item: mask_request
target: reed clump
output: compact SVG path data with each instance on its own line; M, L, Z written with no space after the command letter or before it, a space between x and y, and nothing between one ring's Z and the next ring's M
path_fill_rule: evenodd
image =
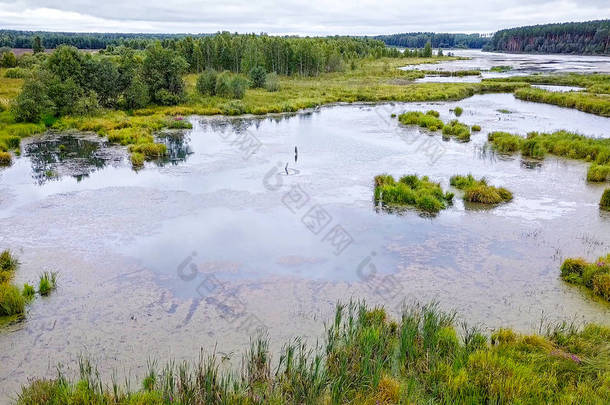
M450 178L450 182L451 186L464 191L463 199L469 202L487 204L498 204L510 201L513 199L513 194L505 188L488 185L486 178L477 179L470 174L465 176L459 175L455 175Z
M386 204L408 206L414 207L426 213L434 214L446 208L452 203L453 197L452 193L443 191L439 183L432 182L427 176L408 175L401 177L397 182L392 175L383 174L376 176L374 180L375 188L375 201Z
M600 200L600 208L604 210L610 210L610 189L605 189Z

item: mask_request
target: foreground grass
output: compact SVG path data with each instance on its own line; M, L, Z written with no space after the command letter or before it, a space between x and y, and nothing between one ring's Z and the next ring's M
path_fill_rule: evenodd
M452 203L453 197L452 193L443 191L439 183L435 183L429 180L428 176L419 177L416 175L409 175L401 177L397 182L391 175L383 174L375 177L374 181L375 185L375 201L393 205L406 206L411 206L427 213L434 214L445 208Z
M529 84L520 82L458 83L414 83L413 80L426 75L421 71L405 71L397 68L409 64L424 64L453 59L449 57L436 58L397 58L367 59L357 62L354 68L343 72L327 73L314 77L280 76L279 81L279 91L271 92L261 89L248 89L243 99L229 99L217 96L202 96L195 91L196 75L192 74L185 76L187 87L187 98L183 104L169 107L157 106L131 111L105 110L94 116L64 117L44 123L16 123L8 110L0 112L0 164L10 164L11 157L8 151L18 152L20 139L49 129L91 131L106 137L111 141L124 145L135 145L131 149L133 164L138 166L148 159L154 159L163 153L162 146L137 146L155 144L153 134L161 128L171 127L185 115L232 115L292 112L338 102L427 101L442 101L463 99L478 93L491 92L511 92ZM4 97L6 104L0 110L4 110L19 91L23 80L2 78L10 86L0 91L0 97Z
M542 160L547 153L567 158L587 161L592 163L588 169L587 180L594 182L601 182L610 180L610 139L591 138L565 131L558 131L550 134L531 132L525 138L519 135L502 132L493 132L488 135L488 140L496 150L502 153L511 153L520 152L524 156Z
M391 320L383 308L371 308L360 302L337 306L335 317L326 328L326 337L322 346L311 348L298 339L286 343L277 361L272 361L267 338L256 339L243 357L241 373L221 372L217 357L213 354L190 363L169 364L159 371L153 363L138 389L130 389L115 382L109 387L102 382L94 366L83 359L80 364L80 379L71 382L61 374L53 380L32 380L19 394L16 404L257 404L470 404L602 404L610 401L610 328L589 323L581 331L569 324L548 326L541 335L520 335L508 329L498 329L489 338L473 328L464 327L460 334L455 328L455 314L442 312L434 305L407 307L398 320Z
M567 282L583 286L589 289L595 294L610 302L610 253L604 257L598 258L596 262L590 263L581 258L570 258L565 260L561 267L561 278Z
M467 176L457 175L450 177L450 185L464 191L463 199L469 202L487 204L498 204L510 201L512 200L513 196L511 192L505 188L492 186L487 184L487 180L484 178L477 180L469 173Z

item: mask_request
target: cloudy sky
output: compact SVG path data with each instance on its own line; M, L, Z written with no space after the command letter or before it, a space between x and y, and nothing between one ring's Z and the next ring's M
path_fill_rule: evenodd
M475 32L490 33L502 28L551 22L579 21L610 18L610 0L438 0L431 1L413 0L285 0L281 1L259 0L225 0L207 1L185 0L106 0L89 1L68 0L0 0L0 28L9 29L93 32L148 32L207 33L225 30L240 32L266 32L272 34L301 34L316 35L339 34L375 34L420 31L451 32Z

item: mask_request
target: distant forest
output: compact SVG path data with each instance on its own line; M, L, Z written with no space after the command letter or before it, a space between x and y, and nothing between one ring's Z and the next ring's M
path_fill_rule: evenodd
M82 49L104 49L110 45L114 46L123 45L135 49L145 49L152 40L172 40L182 38L189 36L194 37L202 37L210 34L199 34L195 35L181 34L146 34L138 33L134 34L128 33L85 33L63 32L33 31L0 30L0 47L21 48L32 48L34 39L37 37L41 39L42 46L45 48L55 48L61 45L70 45Z
M387 35L382 35L371 37L382 41L388 45L393 46L409 48L423 48L429 40L433 48L461 48L482 49L489 41L489 37L479 34L467 34L435 33L426 33L419 32L415 33L407 33Z
M593 54L610 55L610 20L598 20L594 21L538 25L507 29L496 32L484 49L490 51L525 53L551 53L574 54Z

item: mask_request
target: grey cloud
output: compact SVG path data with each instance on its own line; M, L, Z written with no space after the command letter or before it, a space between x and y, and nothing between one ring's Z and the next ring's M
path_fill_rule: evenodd
M528 0L500 1L471 0L467 5L462 1L438 0L431 2L407 0L388 0L384 1L364 0L343 1L295 0L274 1L268 0L255 1L229 0L222 1L166 0L79 1L75 0L14 0L0 2L0 26L8 28L80 31L173 32L214 32L220 30L247 32L292 33L317 35L334 34L370 34L415 31L460 32L490 32L503 28L520 25L604 18L610 16L610 5L609 1L585 0Z

